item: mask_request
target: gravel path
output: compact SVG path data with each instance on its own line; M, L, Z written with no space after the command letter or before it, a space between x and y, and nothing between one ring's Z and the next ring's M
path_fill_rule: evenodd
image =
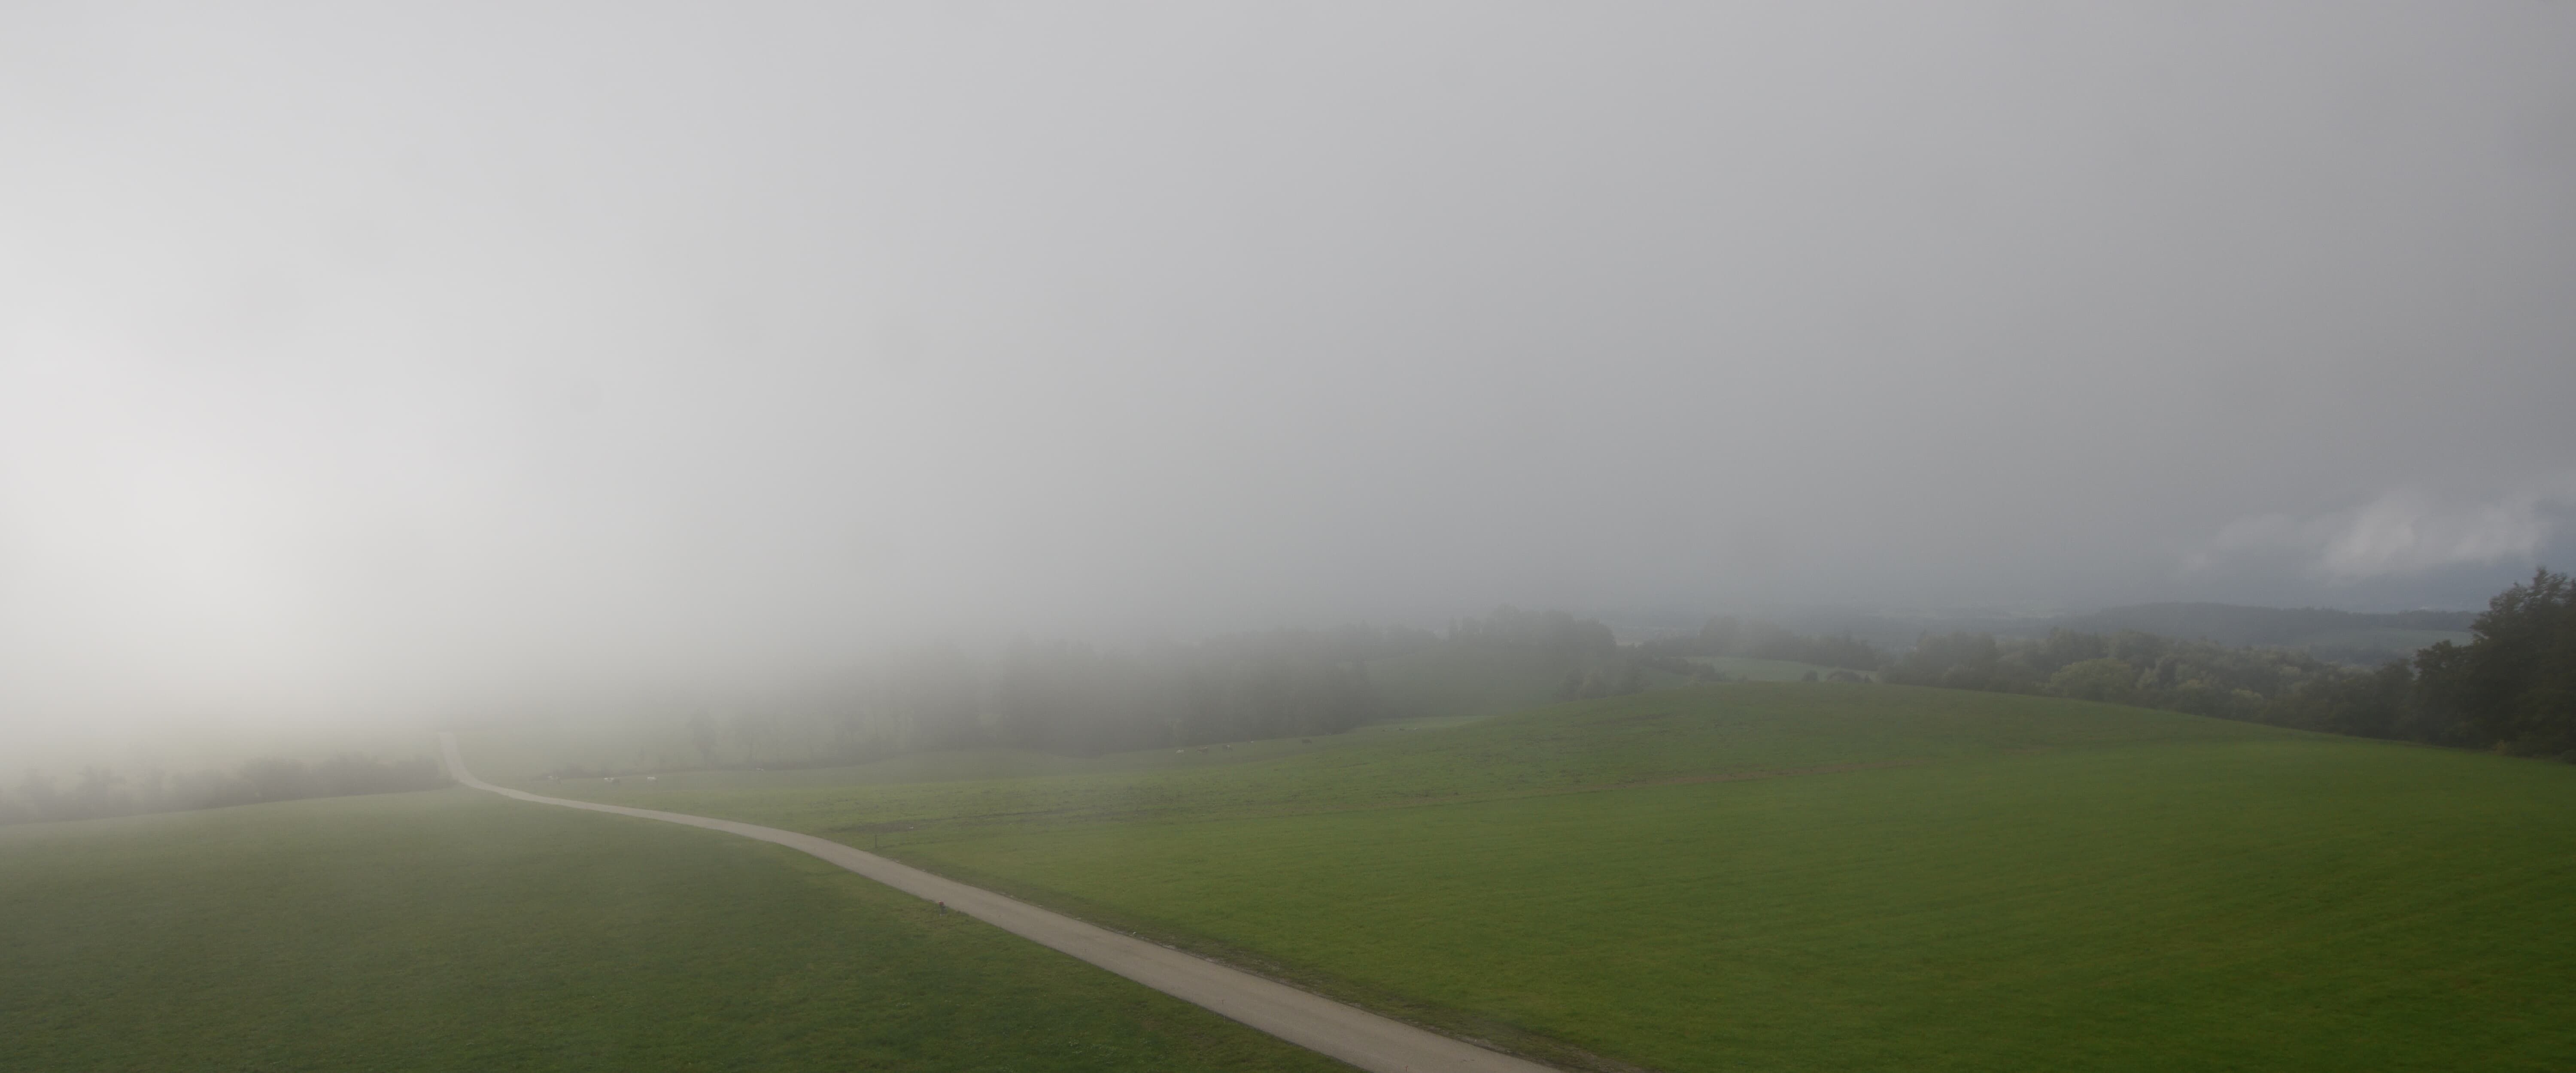
M1288 986L923 871L819 837L745 823L675 813L546 797L484 783L465 769L453 734L441 734L448 770L463 785L528 802L652 819L727 832L794 848L919 898L941 902L955 910L1270 1034L1374 1073L1552 1073L1549 1067L1468 1044Z

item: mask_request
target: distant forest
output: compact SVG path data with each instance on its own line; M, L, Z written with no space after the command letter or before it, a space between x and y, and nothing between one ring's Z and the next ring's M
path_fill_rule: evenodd
M1645 642L1635 646L1639 659L1670 666L1675 659L1730 656L1780 660L1862 672L1877 671L1887 661L1884 652L1850 634L1802 635L1770 623L1725 617L1710 620L1696 635Z
M823 698L761 711L700 712L688 720L688 742L698 767L813 766L862 762L923 750L998 747L1077 755L1333 734L1392 719L1478 713L1456 707L1479 678L1545 681L1515 707L1639 692L1652 687L1728 678L1690 655L1742 655L1852 669L1853 678L1877 664L1878 652L1847 637L1807 638L1770 625L1719 620L1702 638L1641 646L1619 644L1608 625L1559 611L1504 607L1484 616L1452 620L1442 632L1403 627L1348 626L1321 630L1282 629L1137 649L1022 641L984 652L951 645L924 647L885 661L864 679ZM563 777L623 773L569 766L555 773Z
M1466 686L1482 679L1544 684L1485 697L1485 712L1729 679L1727 657L1807 665L1809 678L2064 696L2341 733L2557 756L2576 750L2568 708L2571 628L2566 577L2545 572L2499 596L2486 614L2423 612L2392 616L2202 605L2147 605L2100 613L2109 621L2154 621L2223 637L2340 636L2397 629L2466 636L2363 667L2303 648L2241 645L2126 628L2099 632L2061 627L2040 638L1971 633L1924 634L1909 651L1894 655L1848 633L1804 634L1770 623L1716 617L1694 634L1623 645L1606 624L1557 611L1504 608L1438 630L1366 626L1250 633L1139 650L1025 641L982 652L951 646L925 647L890 661L820 704L690 718L688 739L699 767L843 764L932 749L1006 747L1074 755L1331 734L1386 720L1469 713Z
M2092 632L2139 631L2234 646L2295 646L2310 638L2382 630L2460 632L2470 630L2479 613L2468 611L2420 610L2391 613L2364 613L2312 608L2271 608L2209 603L2162 603L2124 606L2056 621L2062 628Z
M1398 715L1370 668L1391 661L1465 651L1489 655L1505 664L1592 667L1595 681L1625 665L1608 627L1558 612L1525 612L1506 607L1487 617L1452 622L1445 633L1402 627L1347 626L1320 630L1284 629L1222 636L1199 642L1121 649L1079 643L1018 641L991 651L939 644L886 659L870 673L822 698L763 712L699 713L689 719L689 744L701 766L850 763L931 749L1006 747L1076 755L1339 733Z
M2128 628L2098 631L2061 627L2040 638L1965 632L1926 634L1899 656L1846 633L1806 635L1769 623L1718 617L1692 635L1622 645L1600 621L1508 607L1434 631L1393 626L1264 631L1133 650L1025 641L981 651L950 645L921 647L880 662L864 675L795 705L686 716L677 747L635 769L855 764L925 750L998 747L1074 755L1333 734L1385 720L1472 714L1728 679L1727 657L1807 665L1807 678L2064 696L2346 734L2576 760L2576 592L2565 575L2545 571L2497 596L2482 615L2427 612L2399 623L2374 615L2357 623L2334 612L2155 604L2103 613L2216 635L2250 629L2268 637L2373 629L2467 630L2468 642L2442 641L2370 669L2297 648L2237 645ZM129 776L92 766L66 782L31 770L12 793L0 793L0 822L93 817L444 786L448 779L426 758L394 763L346 754L315 764L268 758L225 771ZM624 773L565 767L561 776Z
M345 752L314 764L287 758L258 758L233 769L174 773L155 769L132 778L103 767L90 765L67 783L39 770L28 770L14 795L0 793L0 823L85 819L210 808L274 801L409 791L442 787L452 782L435 761L425 757L393 762Z
M2184 641L2133 629L2105 635L2060 628L2043 639L2016 640L1966 632L1925 637L1882 675L1887 682L1997 691L2039 693L2140 705L2342 734L2486 749L2576 762L2576 593L2567 575L2544 570L2498 595L2466 624L2468 643L2444 640L2369 670L2327 660L2308 650L2229 646L2209 641ZM2452 628L2450 613L2420 612L2427 629ZM2217 605L2164 605L2185 610Z

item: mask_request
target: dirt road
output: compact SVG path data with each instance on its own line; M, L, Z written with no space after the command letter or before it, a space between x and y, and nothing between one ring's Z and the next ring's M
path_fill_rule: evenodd
M1551 1073L1549 1067L1468 1044L1197 957L1093 925L814 836L745 823L682 814L546 797L484 783L466 770L453 735L441 733L449 773L465 785L523 801L644 818L716 830L791 847L922 899L943 902L955 910L1280 1038L1376 1073Z

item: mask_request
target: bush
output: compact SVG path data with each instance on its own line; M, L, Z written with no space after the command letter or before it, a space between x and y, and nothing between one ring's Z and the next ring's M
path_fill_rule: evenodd
M2111 702L2124 702L2132 698L2139 672L2121 659L2105 656L2068 664L2049 678L2048 691L2054 695L2083 700Z

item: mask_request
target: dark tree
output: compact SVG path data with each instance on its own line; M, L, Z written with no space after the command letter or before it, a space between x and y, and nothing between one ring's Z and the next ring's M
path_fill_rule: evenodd
M2566 574L2537 569L2531 581L2501 592L2472 626L2469 645L2437 644L2419 654L2415 668L2422 681L2421 699L2432 718L2454 722L2469 736L2519 754L2576 759L2576 588Z

